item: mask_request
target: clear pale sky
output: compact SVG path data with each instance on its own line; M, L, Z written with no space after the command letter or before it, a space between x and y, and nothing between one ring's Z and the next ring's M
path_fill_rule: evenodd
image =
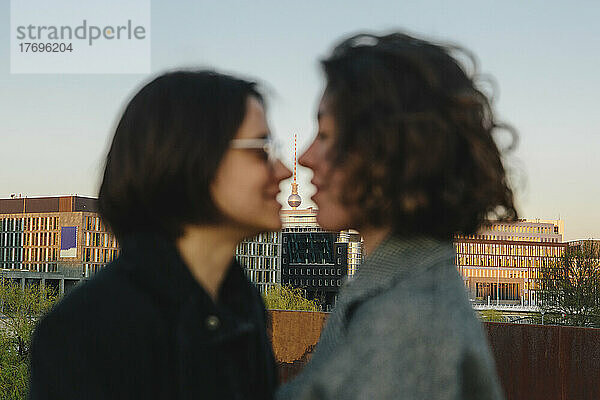
M378 1L238 1L151 1L152 75L10 75L9 40L10 13L8 0L0 0L0 198L15 193L31 196L67 194L96 196L102 162L115 123L123 106L136 89L153 75L177 67L213 67L260 80L270 88L269 115L272 130L288 150L285 161L292 166L293 133L297 132L300 149L308 146L316 131L315 117L317 101L324 82L317 63L341 37L362 30L381 32L394 29L465 46L477 55L481 72L493 74L499 87L495 104L500 118L516 127L520 138L518 150L506 161L516 176L518 206L523 218L564 219L567 240L600 236L600 156L600 116L598 95L600 91L600 4L594 1L553 2L543 1ZM300 168L298 172L303 206L311 205L310 171ZM283 203L291 189L286 181L280 197Z

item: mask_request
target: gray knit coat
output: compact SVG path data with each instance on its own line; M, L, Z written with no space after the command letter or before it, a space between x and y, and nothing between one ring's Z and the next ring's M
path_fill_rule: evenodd
M367 258L354 278L345 285L340 293L336 307L329 318L311 360L296 379L281 388L277 394L277 399L442 399L446 400L465 399L494 400L503 398L494 365L481 324L477 320L467 298L466 291L454 263L455 254L451 244L427 238L402 239L391 235Z

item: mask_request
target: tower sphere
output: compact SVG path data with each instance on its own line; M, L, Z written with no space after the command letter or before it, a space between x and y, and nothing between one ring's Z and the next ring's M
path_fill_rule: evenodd
M296 208L301 205L301 197L297 194L291 194L288 198L288 203L291 207Z

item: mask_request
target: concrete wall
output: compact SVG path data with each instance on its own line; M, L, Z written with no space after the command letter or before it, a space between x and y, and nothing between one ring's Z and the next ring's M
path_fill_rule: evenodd
M600 329L499 323L484 323L492 351L496 360L498 373L508 399L548 400L587 399L600 399ZM328 314L319 313L271 310L269 331L279 369L280 379L284 382L296 375L309 360Z

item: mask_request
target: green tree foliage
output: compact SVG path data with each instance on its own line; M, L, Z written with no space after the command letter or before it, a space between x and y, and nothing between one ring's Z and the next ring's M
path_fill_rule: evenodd
M285 286L276 286L267 291L263 296L267 309L291 310L302 311L320 311L320 307L316 301L309 300L304 297L302 289L284 285Z
M600 326L600 247L598 241L584 241L580 244L568 247L561 258L555 263L540 267L538 281L538 300L540 308L547 315L544 321L580 326Z
M27 395L28 383L28 371L29 353L32 335L37 319L53 305L57 298L57 294L48 289L37 285L27 286L23 289L15 283L1 282L0 287L0 399L25 399Z

